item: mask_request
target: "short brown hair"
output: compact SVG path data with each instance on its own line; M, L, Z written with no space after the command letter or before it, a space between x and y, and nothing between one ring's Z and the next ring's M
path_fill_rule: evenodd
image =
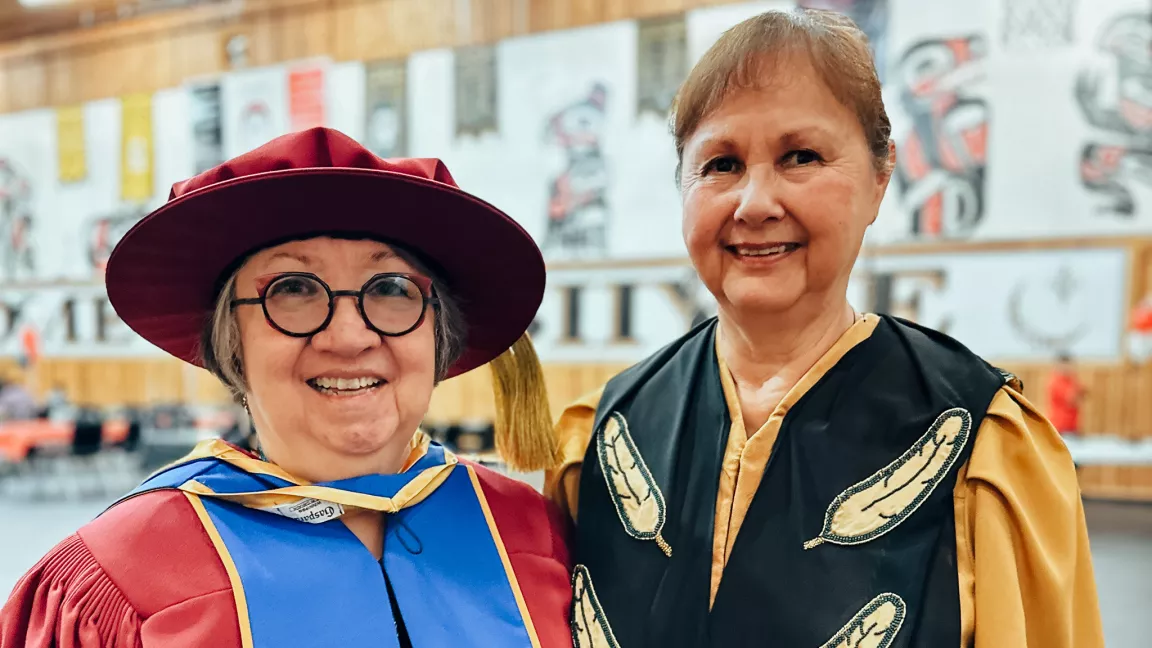
M759 87L763 82L764 64L781 61L792 54L805 56L837 99L856 114L861 125L876 169L883 172L889 171L889 145L891 125L882 100L881 87L866 35L850 18L832 11L809 9L795 9L787 11L769 11L750 18L726 31L693 68L677 93L673 106L671 120L678 160L682 160L684 144L702 122L734 91Z

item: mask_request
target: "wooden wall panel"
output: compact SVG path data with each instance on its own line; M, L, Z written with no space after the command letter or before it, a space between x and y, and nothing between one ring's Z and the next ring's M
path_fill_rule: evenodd
M1136 376L1132 379L1133 385L1132 390L1136 394L1135 405L1132 411L1134 431L1137 436L1152 435L1152 368L1145 366L1141 366L1134 369Z
M157 39L167 45L168 68L166 86L175 86L187 79L211 74L223 68L225 64L224 36L220 31L202 28L175 33L169 37Z
M360 39L365 38L362 34L368 28L362 24L361 20L365 5L350 3L340 3L332 9L330 19L332 26L332 49L329 54L336 59L345 60L354 58L354 53L364 50Z
M610 4L605 0L572 0L566 4L569 9L568 23L572 25L589 25L605 21L606 14L605 5Z
M1077 374L1088 391L1080 414L1084 434L1108 434L1131 438L1152 437L1152 397L1152 364L1120 364L1116 365L1086 365L1077 368ZM1024 382L1024 397L1041 413L1047 415L1046 386L1051 370L1050 365L1004 365L1005 369L1014 373Z
M334 48L330 55L339 60L360 58L369 59L379 58L395 47L395 28L391 23L395 19L388 5L378 2L364 3L341 3L333 12L330 19L333 24Z
M472 33L466 37L473 43L488 43L528 33L528 24L527 3L522 0L480 0L473 3L471 14L471 22L468 26ZM457 21L458 29L461 22Z
M434 392L427 419L430 423L441 424L479 420L490 420L494 414L494 401L492 392L491 375L488 369L483 368L441 383ZM627 366L622 364L545 364L544 377L549 395L549 405L554 419L558 418L565 407L580 397L600 387Z
M529 31L535 33L559 29L569 23L569 10L566 2L558 2L554 0L530 0L529 11Z
M708 4L707 2L691 2L684 0L637 0L633 3L629 3L629 7L635 17L649 17L672 14L686 10L696 6Z
M109 65L117 64L119 74L110 76L107 94L116 97L131 93L145 91L161 85L165 80L158 75L155 39L143 39L124 42L118 50L103 50L98 52L101 63L97 68L97 74L101 70L107 70Z
M278 16L270 13L255 14L240 27L236 31L242 32L247 38L247 65L251 67L257 67L269 65L284 60L279 55L281 48L281 44L277 28L279 24Z
M423 3L412 3L405 0L392 0L396 3L404 4L410 9L420 9L410 19L418 28L410 31L415 40L410 41L410 47L399 54L405 55L423 49L446 47L483 42L466 24L458 20L455 8L463 4L472 5L468 0L429 0Z
M1145 501L1152 502L1152 468L1135 466L1092 466L1081 468L1079 476L1082 494L1086 497L1099 499Z
M96 359L48 358L41 361L34 374L29 376L18 368L14 360L0 358L0 375L11 380L20 380L29 386L37 398L43 398L49 390L59 386L65 391L71 401L79 405L97 407L141 406L159 403L183 402L196 405L215 405L228 403L227 393L212 376L203 370L188 366L174 359L159 358L137 359Z
M276 58L282 60L301 59L329 55L331 48L333 22L329 13L316 9L310 9L297 12L284 12L272 24L277 33L275 40L279 47L275 54Z
M173 359L161 358L135 359L109 359L46 358L39 363L35 375L30 377L11 358L0 358L0 377L28 383L37 397L41 398L56 385L62 387L72 401L85 405L103 407L134 406L165 402L184 402L195 405L222 405L230 401L227 392L208 372ZM440 384L434 392L428 419L436 424L491 419L494 409L490 370L482 368ZM556 418L574 400L599 387L627 366L618 364L549 364L544 367L545 380L549 391L549 404Z
M91 49L85 54L72 57L73 77L71 103L79 103L114 96L114 91L119 84L119 80L111 77L119 77L118 73L109 72L118 62L120 50L108 48Z
M372 23L366 26L369 31L369 45L382 57L390 58L399 57L419 47L422 42L440 43L440 36L428 32L433 23L429 18L428 11L424 8L410 3L393 0L383 3L384 17L383 23L376 23L376 29L372 29Z
M7 78L5 96L13 111L26 110L48 106L48 67L43 56L31 56L8 62L4 69Z
M491 420L494 415L494 400L492 392L490 371L484 367L444 382L437 386L434 392L428 414L425 419L428 423L439 425L458 423L481 422Z
M701 6L730 3L740 0L249 0L244 3L213 5L152 15L103 26L0 45L0 113L67 104L177 86L189 78L226 71L225 45L231 36L242 33L248 40L248 66L258 66L324 54L338 60L396 58L424 49L492 43L516 35L580 27L609 21L669 14Z
M0 112L4 112L9 110L10 101L8 98L11 93L9 86L11 82L11 76L9 69L14 63L10 60L0 59Z
M205 370L189 366L181 366L184 387L193 395L193 402L217 405L226 405L232 402L230 394L215 377Z
M632 17L641 18L646 14L639 13L635 16L630 15L633 10L627 3L620 0L608 0L605 4L603 20L608 21L624 20ZM677 4L684 5L682 1Z
M75 82L72 71L74 63L72 58L63 53L58 52L50 55L47 65L47 104L53 106L60 106L75 103L72 86ZM4 95L2 85L0 87L0 97ZM0 83L4 82L0 78Z

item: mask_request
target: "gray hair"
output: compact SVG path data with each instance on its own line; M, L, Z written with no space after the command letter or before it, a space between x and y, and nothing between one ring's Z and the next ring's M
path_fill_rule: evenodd
M239 324L231 304L236 297L237 268L229 277L219 292L211 318L206 324L201 337L200 352L202 365L222 382L237 403L241 403L248 388L243 367L243 356ZM435 379L437 383L443 380L451 367L463 353L467 331L458 300L451 289L410 252L395 245L390 245L396 254L432 279L438 303L434 308L435 366Z

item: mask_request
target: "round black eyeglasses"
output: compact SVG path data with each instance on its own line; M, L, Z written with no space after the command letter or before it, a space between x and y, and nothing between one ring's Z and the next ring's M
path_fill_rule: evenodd
M358 290L333 290L322 280L312 273L290 272L257 278L258 298L232 299L231 306L260 304L269 325L283 334L294 337L309 337L323 331L330 323L335 311L335 300L339 297L356 297L359 312L368 328L381 335L394 337L404 335L414 330L422 324L429 305L437 306L440 302L433 294L431 279L418 275L403 273L381 273L372 277Z

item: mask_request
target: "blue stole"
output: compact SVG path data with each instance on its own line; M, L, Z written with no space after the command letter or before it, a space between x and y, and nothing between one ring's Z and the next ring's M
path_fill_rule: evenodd
M438 444L428 444L424 456L402 474L374 475L309 485L216 439L200 444L190 455L150 477L123 499L156 489L180 489L188 497L216 548L233 584L243 648L286 647L360 648L400 645L385 573L413 647L431 646L464 646L539 647L539 642L482 490L471 467L460 464ZM385 511L384 558L378 562L338 516L356 508Z

